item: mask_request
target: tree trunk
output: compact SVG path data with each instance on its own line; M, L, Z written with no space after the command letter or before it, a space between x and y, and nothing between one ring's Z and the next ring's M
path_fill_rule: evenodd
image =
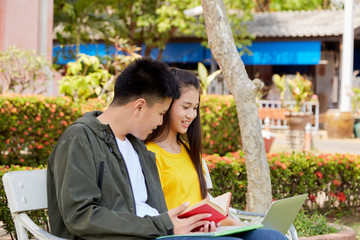
M245 162L247 170L248 189L247 196L247 211L265 213L272 201L270 173L265 151L264 143L261 132L261 129L256 102L256 93L263 87L263 83L259 80L251 81L248 76L235 44L231 29L228 20L224 4L221 0L201 0L204 14L209 45L212 52L223 73L226 82L235 100L245 157Z

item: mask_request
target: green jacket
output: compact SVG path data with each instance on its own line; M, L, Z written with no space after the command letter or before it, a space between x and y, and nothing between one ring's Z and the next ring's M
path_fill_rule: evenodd
M81 117L62 134L48 160L47 182L48 200L48 207L51 231L54 235L71 239L146 239L168 234L172 234L173 225L167 213L167 209L158 174L154 154L148 151L143 143L132 135L127 136L138 153L146 184L148 196L148 204L158 210L161 215L153 217L147 216L142 218L135 215L136 209L132 190L126 166L117 146L115 137L110 127L99 122L96 118L102 112L90 112Z

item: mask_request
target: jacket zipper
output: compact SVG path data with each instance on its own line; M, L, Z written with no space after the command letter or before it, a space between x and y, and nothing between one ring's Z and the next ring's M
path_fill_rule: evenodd
M127 172L128 179L131 189L132 196L133 198L133 202L135 214L136 214L136 204L134 195L132 185L130 179L129 173L126 165L122 155L119 148L117 144L115 135L110 127L109 125L109 127L110 131L113 137L113 141L115 141L115 144L117 149L121 156L121 160L122 160L125 166L126 174ZM113 152L114 153L111 148L112 147L109 147L111 152Z

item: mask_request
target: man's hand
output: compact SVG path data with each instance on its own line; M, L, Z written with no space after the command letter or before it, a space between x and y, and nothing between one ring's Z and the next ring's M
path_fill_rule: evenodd
M220 223L217 224L213 221L206 223L204 226L199 229L199 232L213 232L217 229L216 228L220 226Z
M178 218L178 215L182 212L189 206L189 202L183 204L176 208L172 209L168 211L168 214L174 226L174 234L177 235L190 233L193 229L203 226L207 225L207 230L215 228L212 225L209 229L209 227L210 222L206 220L201 220L203 219L211 216L212 215L207 213L203 214L198 214L187 218L183 218L183 219ZM203 227L203 231L207 231L206 230Z

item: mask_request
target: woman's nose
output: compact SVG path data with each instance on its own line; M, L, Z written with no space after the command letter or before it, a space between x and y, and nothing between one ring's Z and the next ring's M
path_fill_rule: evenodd
M187 114L187 117L191 119L194 119L195 118L197 113L196 112L195 110L191 110L193 111L189 111Z

